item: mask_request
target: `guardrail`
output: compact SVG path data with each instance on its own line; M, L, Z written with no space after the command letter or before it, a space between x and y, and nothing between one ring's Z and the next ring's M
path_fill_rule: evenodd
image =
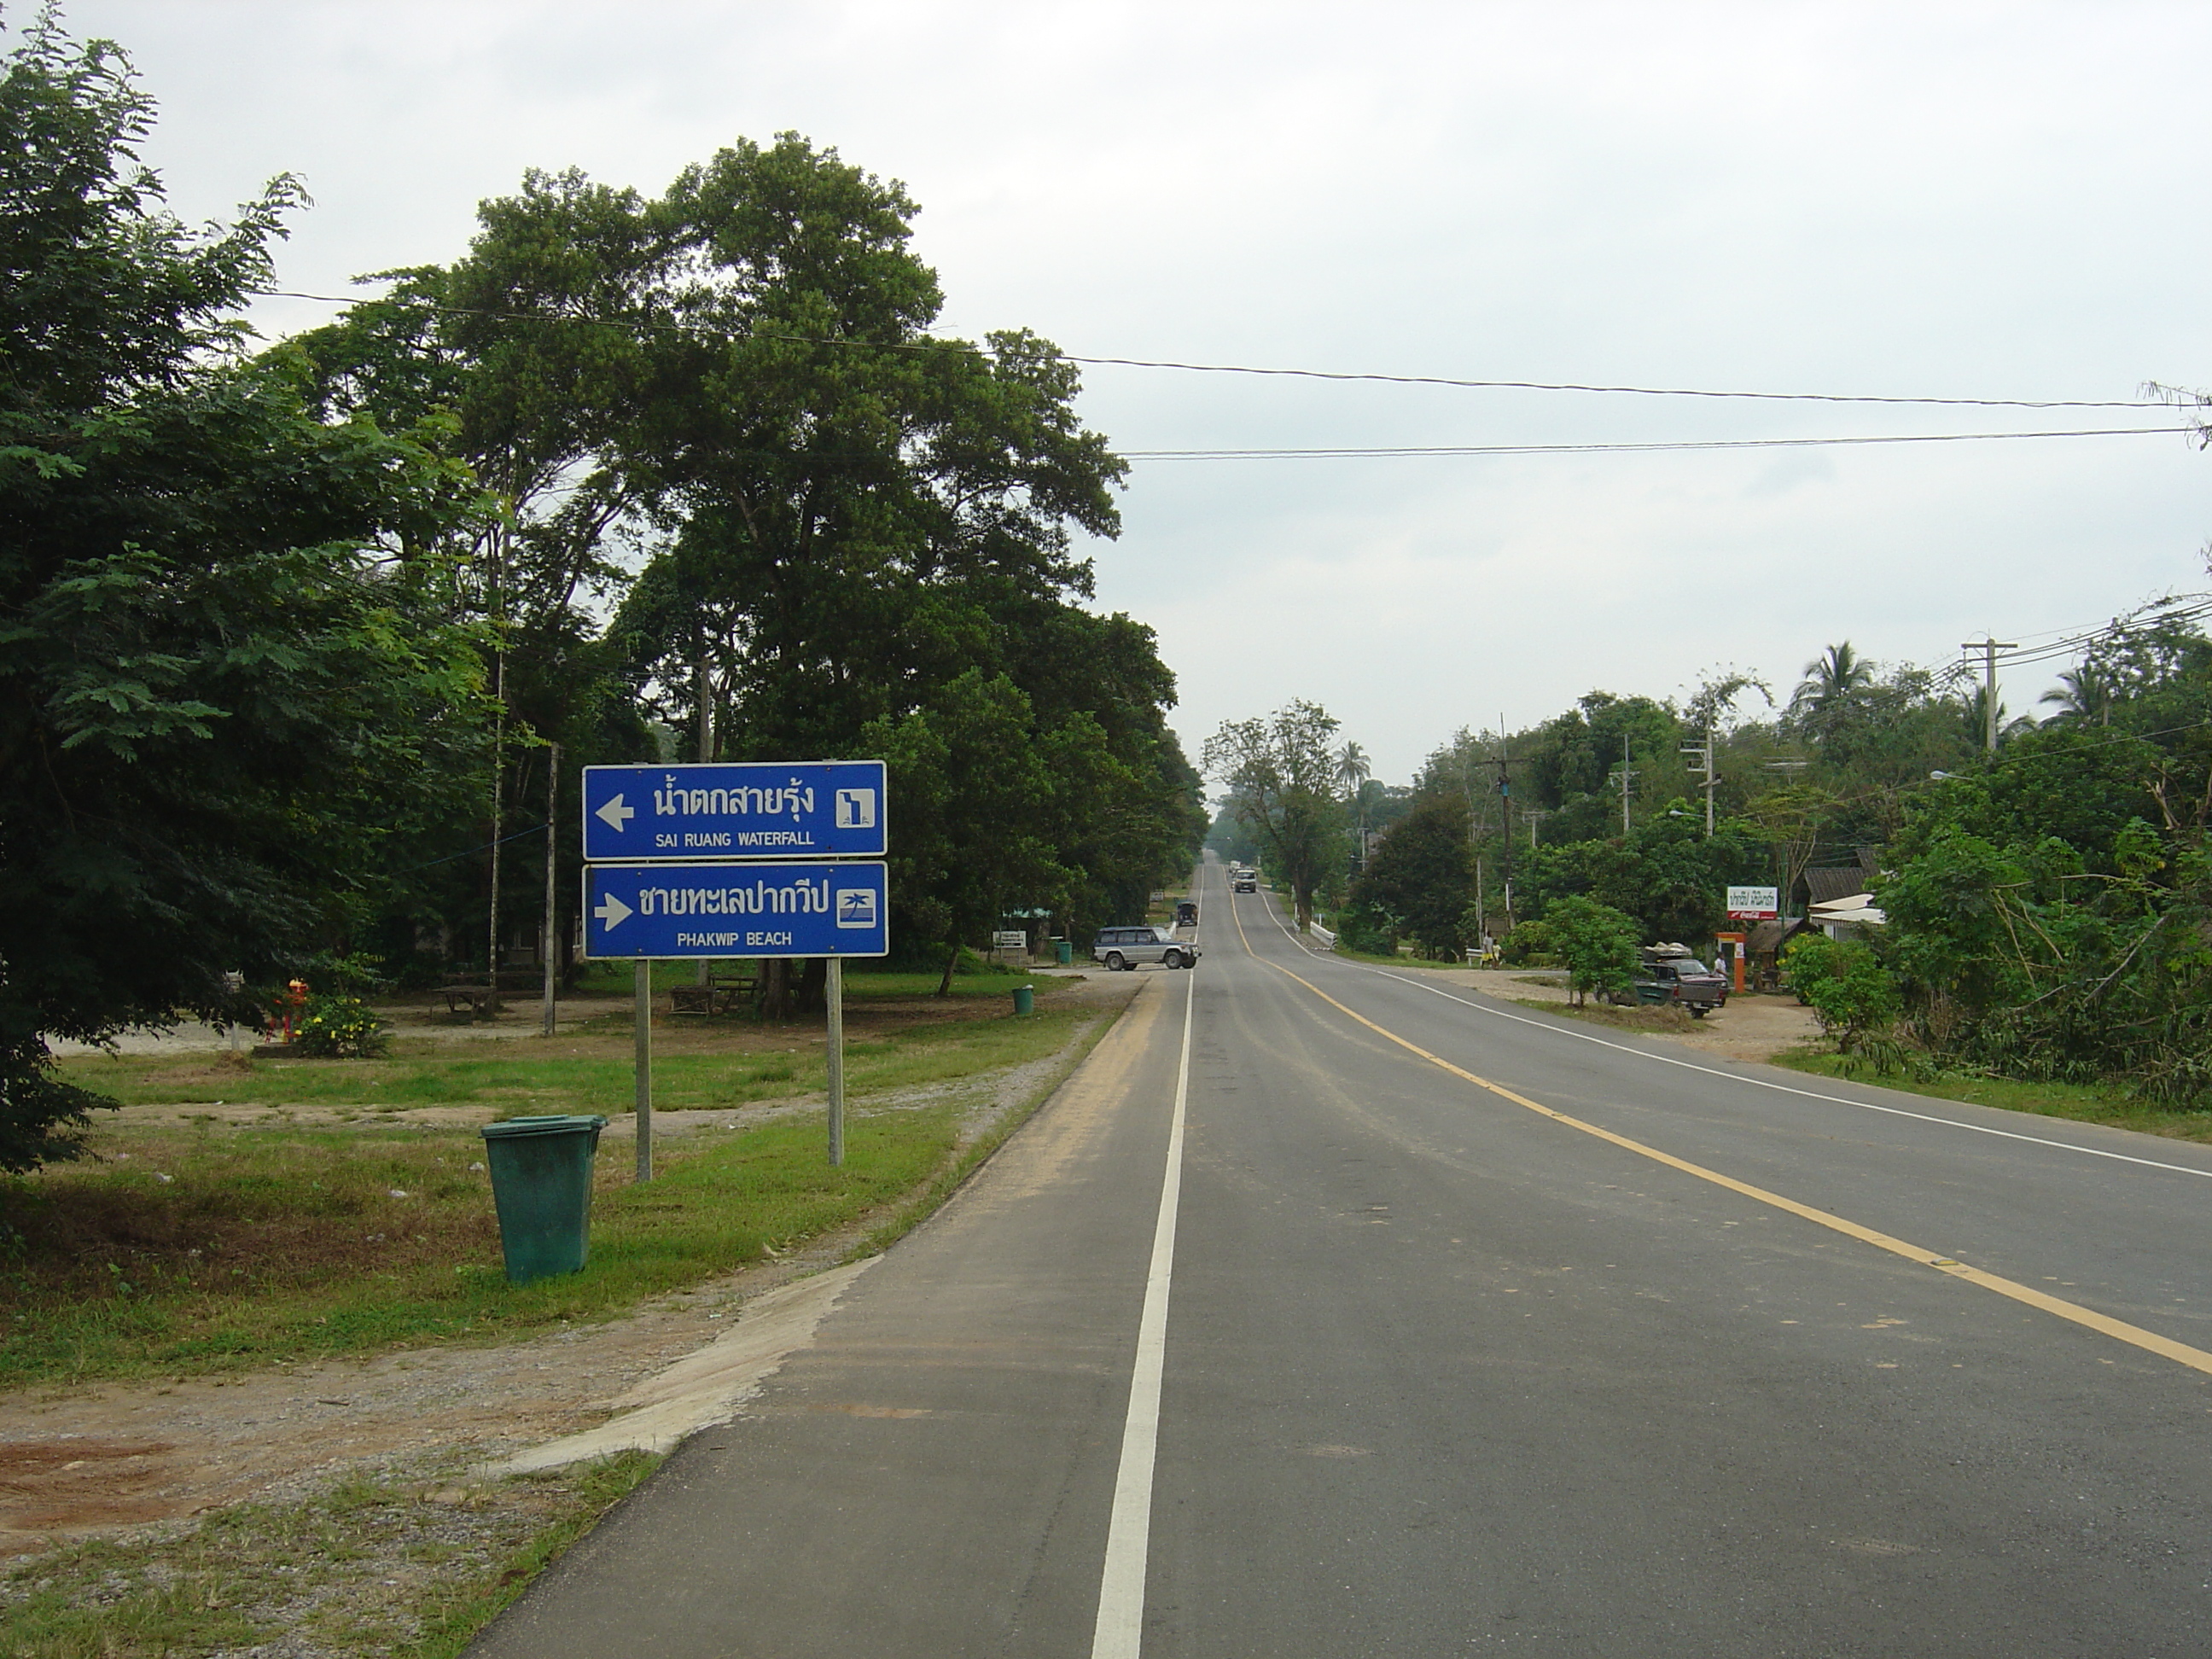
M1310 923L1308 928L1309 935L1319 940L1324 950L1334 950L1338 934L1316 923Z

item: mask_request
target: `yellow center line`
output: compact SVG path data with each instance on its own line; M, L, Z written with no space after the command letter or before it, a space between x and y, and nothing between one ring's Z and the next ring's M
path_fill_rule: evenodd
M2212 1375L2212 1352L2185 1344L2017 1282L1951 1259L1873 1229L1738 1180L1551 1108L1467 1070L1385 1028L1340 1002L1298 974L1253 951L1237 917L1240 941L1253 958L1289 978L1358 1024L1454 1076L1534 1113L1671 1168L1794 1215L1885 1251L2209 1375Z

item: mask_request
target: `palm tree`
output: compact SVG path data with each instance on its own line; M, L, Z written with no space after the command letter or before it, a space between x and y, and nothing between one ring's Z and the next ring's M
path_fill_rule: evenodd
M1371 775L1371 763L1363 746L1355 740L1344 744L1336 758L1335 781L1350 793L1356 793Z
M1790 700L1793 708L1802 706L1821 710L1856 698L1856 694L1873 683L1873 665L1860 657L1848 640L1830 647L1801 670L1803 678Z
M1987 742L1987 692L1984 687L1976 687L1960 701L1960 733L1970 749L1980 750ZM2000 697L1996 708L1996 735L2000 745L2035 726L2031 717L2008 718L2008 712Z
M1827 647L1820 657L1804 665L1801 683L1790 698L1789 711L1791 720L1816 740L1828 736L1856 714L1864 692L1874 682L1874 665L1858 655L1848 640Z
M2059 674L2060 687L2046 692L2039 702L2058 706L2051 718L2051 723L2080 723L2093 720L2100 725L2109 726L2114 692L2112 682L2087 664Z
M1338 753L1334 780L1353 797L1358 811L1358 846L1361 868L1364 868L1365 858L1364 785L1371 775L1371 763L1363 746L1356 741L1347 741Z

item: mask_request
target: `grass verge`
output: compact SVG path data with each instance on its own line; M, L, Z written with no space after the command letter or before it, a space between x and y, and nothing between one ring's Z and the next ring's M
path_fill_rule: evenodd
M137 1147L123 1175L96 1169L46 1179L16 1224L22 1245L13 1271L0 1275L0 1387L233 1370L431 1341L493 1341L570 1321L602 1317L854 1220L926 1183L955 1152L957 1106L854 1116L841 1169L826 1164L821 1118L813 1113L665 1146L651 1184L630 1182L619 1156L599 1160L588 1267L580 1273L516 1287L505 1279L487 1175L469 1167L483 1144L471 1131L392 1127L348 1133L251 1128L197 1137L159 1130L112 1137Z
M282 1640L283 1651L312 1659L395 1655L403 1659L451 1659L662 1460L637 1453L522 1479L467 1485L460 1453L394 1461L306 1499L240 1504L129 1539L73 1545L31 1559L0 1576L0 1651L51 1659L226 1654ZM1113 1011L1099 1010L1045 1068L1026 1074L1018 1098L981 1079L997 1108L963 1120L961 1103L857 1113L848 1129L848 1172L860 1162L863 1141L888 1128L899 1144L934 1152L933 1166L910 1165L859 1218L883 1217L851 1255L881 1249L936 1209L1043 1103L1114 1024ZM664 1211L655 1220L672 1241L702 1212L728 1217L732 1188L729 1154L742 1153L761 1189L799 1197L778 1212L793 1241L824 1224L805 1207L837 1179L820 1161L820 1120L767 1125L805 1149L802 1169L786 1165L783 1142L765 1132L740 1132L677 1163L642 1195ZM414 1144L404 1129L325 1136L338 1142ZM597 1250L592 1271L564 1285L579 1291L607 1259ZM599 1196L620 1204L622 1188Z
M1813 1075L1855 1081L1916 1094L2039 1115L2099 1124L2185 1140L2212 1143L2212 1112L2172 1109L2142 1101L2111 1087L1986 1078L1953 1073L1917 1079L1905 1073L1879 1073L1870 1064L1822 1049L1798 1048L1778 1055L1771 1063Z
M1522 1006L1623 1030L1656 1035L1679 1034L1692 1030L1698 1022L1680 1008L1653 1006L1623 1007L1594 1000L1577 1006L1564 1002L1518 997L1509 999Z
M283 1060L239 1064L219 1054L74 1057L60 1067L67 1079L127 1104L316 1109L365 1115L431 1107L482 1106L489 1116L594 1112L613 1116L630 1109L634 1076L626 1034L618 1042L599 1038L528 1039L473 1045L464 1054L433 1039L397 1042L391 1058L365 1060ZM852 1030L845 1048L847 1089L854 1096L926 1085L1035 1058L1063 1043L1085 1016L1080 1009L1054 1006L1047 987L1027 1018L971 1006L928 1023ZM653 1073L656 1110L717 1109L819 1092L826 1087L826 1049L817 1030L672 1030L665 1039L657 1029Z
M481 1139L473 1122L398 1122L373 1115L338 1124L104 1120L94 1133L95 1159L0 1183L0 1388L228 1370L429 1342L491 1343L568 1322L612 1316L652 1297L731 1271L769 1252L878 1218L902 1231L986 1155L965 1133L961 1091L910 1109L878 1109L857 1089L842 1168L825 1163L822 1114L801 1109L761 1123L707 1127L662 1141L654 1182L634 1185L621 1147L598 1161L590 1266L581 1273L517 1288L505 1280ZM886 1108L901 1088L990 1074L1064 1050L1097 1010L1042 1008L1028 1019L992 1018L904 1030L880 1045L873 1102ZM758 1056L693 1055L696 1088L714 1105L758 1084ZM453 1062L497 1072L603 1063L492 1057ZM787 1095L805 1088L807 1073L795 1061L773 1085Z
M1332 953L1348 960L1366 963L1401 968L1453 970L1467 973L1490 971L1471 968L1463 959L1428 959L1402 953L1389 955L1347 948L1340 940L1332 949Z
M659 1456L629 1453L585 1466L478 1486L448 1485L435 1469L360 1477L296 1503L234 1504L192 1522L127 1541L86 1541L26 1559L0 1577L0 1650L23 1659L136 1659L252 1650L283 1638L287 1649L344 1659L451 1659L539 1572L660 1464Z

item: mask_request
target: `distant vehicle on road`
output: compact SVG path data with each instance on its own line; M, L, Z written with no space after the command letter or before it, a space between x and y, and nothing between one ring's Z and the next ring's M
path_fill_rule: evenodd
M1246 869L1238 869L1232 874L1232 892L1249 893L1256 892L1257 884L1256 872Z
M1186 926L1195 927L1199 921L1199 907L1195 902L1183 901L1178 902L1176 908L1175 924L1178 927Z
M1170 969L1191 967L1202 953L1194 943L1176 938L1170 931L1150 925L1101 929L1094 942L1093 958L1111 971L1133 970L1141 963L1157 963Z

